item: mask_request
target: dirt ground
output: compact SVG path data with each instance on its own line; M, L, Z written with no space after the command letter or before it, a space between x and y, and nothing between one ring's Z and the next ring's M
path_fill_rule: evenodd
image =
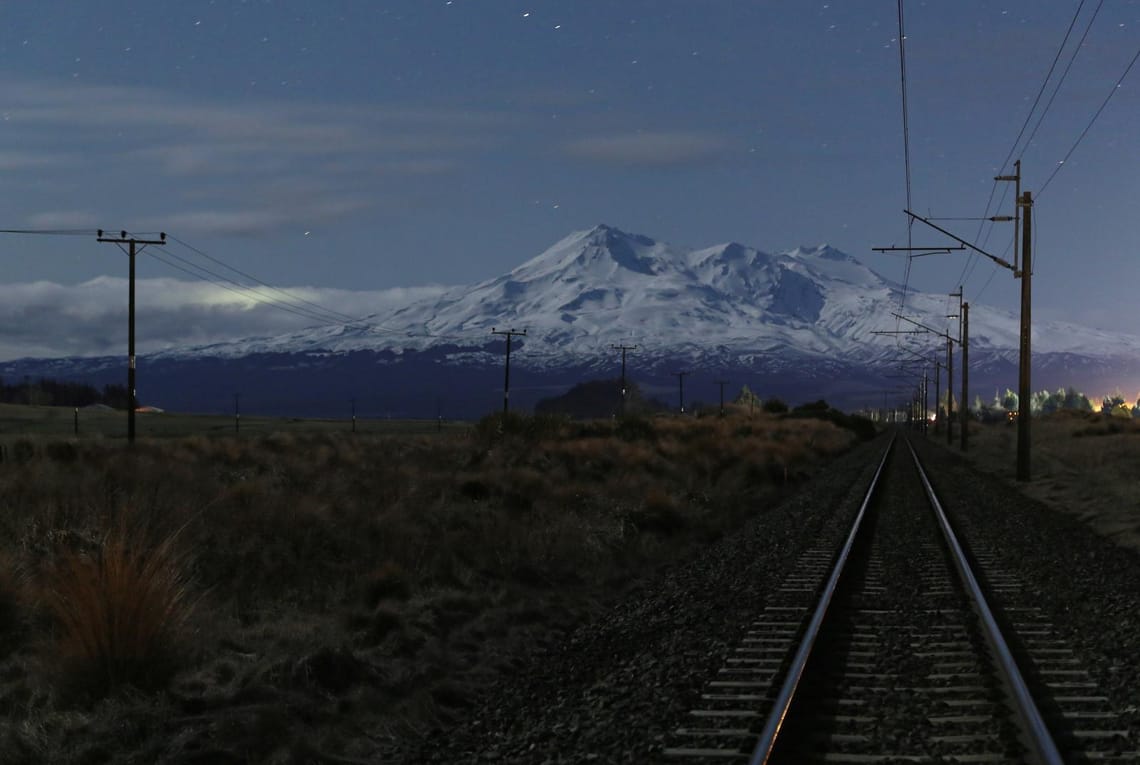
M1077 517L1098 533L1120 545L1140 552L1140 422L1113 418L1098 414L1061 413L1033 420L1031 426L1030 481L1019 485L1023 492L1055 509ZM1017 425L970 423L966 456L979 470L1016 482ZM929 433L931 441L946 446L946 433ZM961 454L959 433L955 428L952 450Z

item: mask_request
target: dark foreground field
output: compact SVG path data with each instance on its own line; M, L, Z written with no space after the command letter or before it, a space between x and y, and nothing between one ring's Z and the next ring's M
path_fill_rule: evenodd
M492 684L519 671L535 653L557 644L632 587L772 509L780 498L858 442L855 433L826 421L738 413L724 419L646 420L581 425L525 418L443 434L390 436L308 431L143 439L131 450L119 440L3 435L6 458L0 466L0 763L231 763L376 762L389 753L417 749L458 722Z

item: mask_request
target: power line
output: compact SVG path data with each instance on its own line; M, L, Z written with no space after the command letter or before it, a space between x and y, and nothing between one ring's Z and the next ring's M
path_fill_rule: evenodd
M1122 74L1092 117L1073 145L1066 154L1057 164L1055 168L1037 192L1038 198L1072 155L1088 133L1108 104L1112 97L1120 87L1140 56L1140 48L1132 58Z
M906 79L905 34L903 0L898 0L897 7L899 46L901 100L902 110L906 204L906 209L912 209L912 195L911 168L909 144L909 128L908 103ZM900 297L899 312L903 311L909 284L909 278L912 260L908 255L904 270L903 288ZM907 237L908 247L912 247L912 240L913 220L908 219L907 226Z
M28 229L7 228L0 229L0 233L9 234L32 235L65 236L92 236L96 235L97 229Z
M1028 125L1037 107L1070 36L1086 0L1081 0L1068 27L1065 35L1058 49L1019 132L1005 159L1000 166L1000 170L1004 170L1013 156Z
M166 251L166 255L184 264L187 268L179 269L188 272L193 269L192 275L221 287L229 289L247 299L252 299L259 303L282 309L299 316L322 323L345 324L337 320L330 322L329 317L298 305L263 295L257 288L247 286L214 271L206 267L193 262L173 252ZM171 265L167 260L162 262ZM203 277L200 272L208 275Z
M1048 112L1084 44L1094 22L1103 6L1104 0L1100 0L1086 26L1081 38L1073 49L1066 66L1054 88L1038 120L1025 143L1025 149L1030 146L1041 124Z
M248 273L230 265L198 248L191 245L172 235L169 238L198 255L207 259L219 265L276 293L283 295L290 300L310 306L322 312L354 323L358 318L329 309L321 305L292 294L282 289L273 286Z
M246 299L250 297L246 288L236 287L230 285L195 272L189 268L167 260L153 252L146 253L154 259L168 266L202 281L206 281ZM313 316L294 309L284 304L272 301L258 301L267 306L291 313L306 319L313 320ZM168 254L173 257L173 253Z
M1067 44L1069 38L1083 8L1085 0L1080 1L1051 64L1045 76L1029 111L1026 115L1025 120L1006 156L999 167L999 174L1004 170L1013 156L1036 109L1060 58ZM981 240L980 245L983 249L988 241L989 232L982 241L982 232L985 227L997 188L999 182L995 181L993 185L974 240L975 245ZM971 253L964 265L962 273L959 278L958 283L962 283L966 276L967 269L971 270L976 261L976 255ZM1003 187L1002 195L998 203L998 209L1004 201L1008 191L1008 187ZM991 222L990 233L994 228ZM1034 134L1038 128L1034 127ZM1069 71L1067 66L1065 74ZM1053 103L1051 98L1049 103ZM1040 119L1037 124L1040 125Z

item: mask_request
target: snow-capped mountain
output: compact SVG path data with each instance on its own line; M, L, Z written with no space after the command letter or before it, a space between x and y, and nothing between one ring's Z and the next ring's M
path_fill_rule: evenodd
M897 318L903 287L826 244L770 254L735 242L691 250L601 225L572 234L505 274L351 324L323 326L278 336L170 350L144 357L140 363L140 398L169 408L202 409L205 402L229 401L238 388L253 407L253 389L274 402L265 409L311 413L369 389L387 410L421 417L445 398L466 415L484 413L495 405L502 364L503 340L491 334L492 328L526 330L511 361L516 400L522 404L560 391L584 378L615 375L614 343L637 345L633 373L651 394L672 395L675 371L685 369L695 376L685 385L697 396L721 375L794 401L823 397L845 406L881 404L888 382L885 375L910 355L899 346L944 359L945 342L935 334L899 335L920 325L957 336L957 320L947 318L948 296L908 291L905 302L906 320ZM1033 328L1034 388L1089 384L1140 371L1140 338L1059 323L1036 323ZM1012 314L976 304L970 310L971 375L977 390L1015 384L1019 322ZM119 381L120 359L70 359L0 364L0 375L37 375Z
M898 335L874 333L918 329L911 321L897 319L902 287L871 270L851 256L826 245L770 254L734 242L690 251L602 224L590 230L575 232L507 274L393 311L372 316L355 325L321 327L279 336L163 352L155 358L238 357L256 353L381 350L400 353L450 345L456 355L487 347L492 327L526 329L528 353L517 358L521 366L559 365L559 357L597 354L613 343L633 341L642 347L697 361L710 354L746 357L779 353L878 362L897 358ZM1035 324L1032 342L1036 353L1076 353L1093 356L1140 354L1140 338L1058 323ZM975 352L1017 353L1019 321L1012 314L975 304L971 308L970 343ZM923 325L958 336L957 320L947 320L948 297L911 291L906 295L905 316ZM933 334L910 343L934 347Z

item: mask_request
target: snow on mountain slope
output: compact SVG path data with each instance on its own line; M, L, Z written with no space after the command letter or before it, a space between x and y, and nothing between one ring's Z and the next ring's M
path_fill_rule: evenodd
M783 354L849 360L874 366L898 357L897 342L934 351L940 344L936 336L875 334L916 328L892 315L898 309L902 286L882 277L852 257L826 245L770 254L734 242L690 251L603 225L574 233L504 275L369 318L359 325L318 327L281 336L163 352L155 357L242 356L260 352L340 352L369 349L399 353L444 347L455 356L498 352L500 343L490 335L492 327L528 330L520 363L540 367L604 352L611 343L634 342L645 350L692 358ZM1038 323L1033 330L1034 353L1067 353L1102 357L1140 354L1140 338L1057 323ZM971 307L971 350L1015 358L1019 334L1015 316L976 304ZM911 292L907 292L906 315L919 323L957 335L957 321L946 318L947 296Z

